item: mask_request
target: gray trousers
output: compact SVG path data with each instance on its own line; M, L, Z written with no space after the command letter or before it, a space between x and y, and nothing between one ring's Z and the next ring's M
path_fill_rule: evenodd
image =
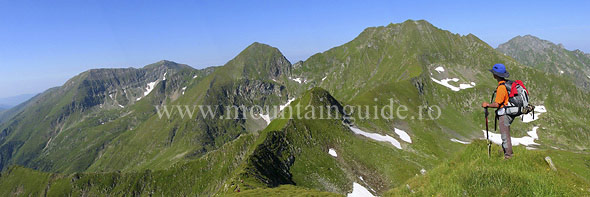
M498 117L499 127L501 135L502 141L502 145L505 157L511 157L513 154L511 139L510 134L510 126L513 121L515 117L507 115L503 115Z

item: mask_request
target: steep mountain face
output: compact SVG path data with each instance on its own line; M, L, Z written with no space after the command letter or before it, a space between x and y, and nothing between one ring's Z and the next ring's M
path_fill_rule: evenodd
M170 62L161 62L138 69L117 74L103 71L96 73L86 72L60 87L51 90L27 102L48 108L24 107L23 111L1 126L2 163L15 164L50 172L41 172L19 167L7 167L0 177L0 195L13 195L17 193L35 195L230 195L240 191L257 192L285 188L289 191L300 191L304 188L346 194L360 187L373 194L381 195L392 189L403 194L407 181L433 170L435 176L457 162L448 161L472 142L478 144L484 127L481 101L488 101L497 84L487 70L495 63L505 63L513 78L525 81L533 102L547 111L528 121L516 120L512 127L512 137L534 141L516 149L518 154L530 155L527 149L533 148L560 152L551 155L570 171L566 177L580 177L574 181L585 186L590 184L590 172L584 162L588 155L590 135L590 120L585 109L590 103L587 93L578 88L565 76L556 75L525 66L491 47L473 35L462 36L437 28L425 21L409 21L399 24L368 28L352 41L291 65L278 49L255 42L223 66L200 70L176 66ZM177 109L195 105L212 106L215 113L211 116L203 115L204 109L194 108L194 116L188 116ZM322 111L338 118L304 118L314 114L312 109L327 107L334 110ZM136 86L143 89L124 89L117 81L133 84L139 79L148 78ZM42 95L60 94L62 98L48 104ZM67 87L84 92L79 94L53 93ZM271 107L281 105L278 111L247 108L256 105ZM48 116L46 125L24 128ZM247 107L232 114L226 110L237 106ZM559 175L540 176L559 182ZM171 117L162 116L161 110L168 107ZM460 158L474 158L473 149L467 149L470 153ZM460 167L475 168L469 161ZM40 177L33 181L21 177ZM538 165L532 173L541 173ZM388 107L394 111L379 111ZM233 115L240 118L224 118Z
M79 132L78 131L103 124L110 119L116 118L108 112L117 111L124 111L126 106L130 106L141 100L149 91L153 90L155 84L165 80L167 74L174 74L178 72L186 72L190 67L167 61L163 61L142 69L95 69L82 73L66 82L63 86L51 89L35 97L26 103L15 112L16 115L2 125L2 134L0 138L2 160L0 166L4 166L8 163L24 165L46 170L54 169L52 161L38 159L52 154L51 142L57 139L67 138L64 143L77 148L81 148L73 145L79 143L81 147L86 141L91 141L89 133ZM62 163L59 168L63 168L68 163ZM82 160L88 160L81 153ZM67 147L62 144L61 149ZM133 122L128 125L133 127ZM70 157L79 155L72 154Z
M586 90L586 91L590 90L590 55L578 50L571 51L564 48L561 44L558 45L531 35L527 35L523 36L518 36L513 38L507 42L498 46L497 50L505 54L514 58L521 63L547 72L559 75L566 75L570 76L576 85Z

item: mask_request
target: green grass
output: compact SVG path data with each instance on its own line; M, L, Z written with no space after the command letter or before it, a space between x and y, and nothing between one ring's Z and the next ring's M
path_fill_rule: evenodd
M541 196L577 196L590 195L590 182L580 177L568 169L561 165L560 158L552 158L557 164L558 171L552 171L544 160L545 156L550 154L546 151L529 151L522 147L515 147L515 156L509 160L504 160L499 146L493 145L492 156L488 159L487 152L487 142L479 140L473 143L451 160L442 164L423 175L417 176L411 179L407 183L388 192L386 196L465 196L518 196L522 195Z
M245 196L243 197L254 196L252 197L259 196L279 197L288 196L343 196L334 193L324 192L294 186L290 185L283 185L278 187L274 188L259 189L249 190L242 192L232 194L227 196L236 196L240 197Z

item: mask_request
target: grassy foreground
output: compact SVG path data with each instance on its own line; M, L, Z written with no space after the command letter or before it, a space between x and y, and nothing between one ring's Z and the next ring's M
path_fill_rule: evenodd
M243 192L237 193L230 195L231 196L269 196L267 197L275 196L279 197L286 196L343 196L338 194L327 192L323 192L316 190L307 189L291 185L281 185L281 186L274 188L259 189L249 190Z
M509 160L503 160L500 146L492 145L492 156L487 158L487 141L475 141L453 159L440 165L423 175L408 180L407 184L395 188L387 192L385 196L506 196L590 196L590 183L582 177L564 168L557 166L557 171L553 171L544 159L549 153L545 151L527 150L521 146L515 147L515 156Z

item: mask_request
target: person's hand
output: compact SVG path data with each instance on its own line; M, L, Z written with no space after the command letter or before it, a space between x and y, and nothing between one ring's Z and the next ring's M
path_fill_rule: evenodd
M485 102L483 102L482 105L483 108L487 108L489 105L489 103Z

